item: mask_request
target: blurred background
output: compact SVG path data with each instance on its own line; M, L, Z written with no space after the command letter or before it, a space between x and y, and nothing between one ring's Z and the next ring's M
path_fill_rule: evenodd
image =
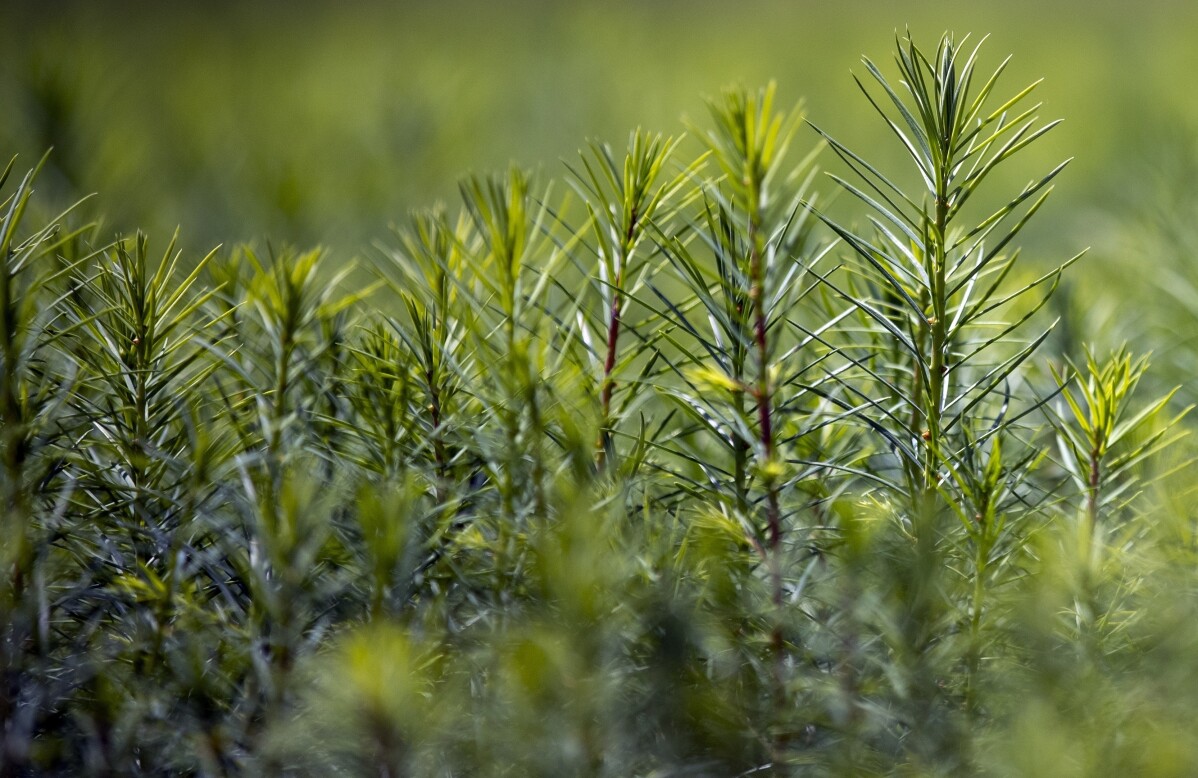
M867 75L859 57L866 53L889 73L896 31L931 47L943 30L989 36L983 60L991 67L1013 54L1001 91L1011 94L1041 76L1042 118L1066 120L992 185L999 194L1022 185L1066 157L1077 157L1025 239L1026 255L1052 263L1090 246L1059 306L1067 327L1126 339L1156 329L1152 346L1169 352L1186 331L1198 331L1198 293L1188 279L1190 257L1198 245L1198 95L1198 4L1182 1L971 2L615 0L568 2L533 0L360 3L87 2L3 0L0 9L0 154L21 154L26 164L54 147L42 194L61 204L96 191L85 213L102 215L110 233L142 227L159 240L181 225L184 245L196 250L243 241L324 245L345 258L367 250L412 208L454 199L459 177L516 163L538 170L543 183L557 178L588 137L621 142L636 125L673 134L685 131L684 115L705 121L704 98L737 81L752 87L776 78L783 102L806 101L809 119L874 159L899 150L850 77ZM1195 328L1153 319L1162 290L1194 298L1185 305ZM815 145L816 134L805 127L799 147ZM819 162L835 168L831 153Z
M734 82L754 86L776 78L784 101L805 99L811 120L873 154L893 141L857 92L849 71L865 76L861 55L889 66L895 33L908 29L929 47L943 30L992 36L984 48L992 65L1013 53L1005 85L1011 92L1042 76L1043 117L1066 119L1051 140L1036 144L1018 172L1023 179L1070 155L1078 158L1061 184L1050 233L1069 245L1094 243L1103 210L1143 198L1155 179L1179 174L1178 163L1192 156L1198 109L1193 80L1198 74L1198 4L1167 0L1130 4L1115 2L836 2L625 0L554 2L530 0L372 3L132 3L5 0L0 16L0 151L32 157L53 146L54 185L62 198L95 191L114 229L172 230L183 224L186 239L208 243L260 238L326 244L351 251L369 242L409 209L453 196L460 175L520 162L550 178L590 136L620 142L635 125L677 134L684 114L704 120L703 98ZM1081 236L1061 236L1061 219Z

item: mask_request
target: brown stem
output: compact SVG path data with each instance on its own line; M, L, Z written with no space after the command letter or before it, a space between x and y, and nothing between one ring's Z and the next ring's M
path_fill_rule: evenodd
M767 535L767 562L770 580L771 598L775 611L774 622L770 637L770 647L773 658L775 704L780 708L785 704L785 643L781 620L783 601L783 586L780 553L782 541L782 529L778 487L772 470L774 454L774 438L772 422L772 391L769 376L768 326L763 291L764 282L763 249L759 242L758 216L754 216L749 223L750 263L749 271L750 283L749 297L752 307L754 338L758 366L757 385L753 391L756 402L760 437L765 467Z
M761 366L761 374L758 387L755 392L760 430L760 438L767 465L772 462L774 451L774 439L772 427L772 409L770 397L771 392L768 376L766 328L763 312L759 308L755 325L758 354ZM767 474L767 517L769 549L775 552L781 543L782 533L778 491L772 474Z
M620 290L623 278L618 276L613 293L613 299L609 315L609 325L607 339L607 350L601 394L601 434L597 446L597 461L601 468L605 464L606 452L611 437L610 422L610 409L615 383L612 377L616 361L620 328L620 311L623 299Z
M432 369L427 369L426 378L429 387L430 399L428 409L430 416L434 458L436 467L437 477L435 492L438 504L444 504L448 498L446 492L448 476L448 461L446 448L442 435L442 404L440 391Z
M1086 509L1091 534L1095 528L1098 519L1099 505L1099 497L1101 477L1101 456L1099 451L1096 449L1091 451L1090 458L1090 470L1088 482Z
M618 259L618 263L612 289L612 299L609 316L606 350L601 395L601 428L600 437L597 443L596 460L601 470L605 467L607 450L611 441L611 402L615 386L613 375L617 359L620 330L620 318L624 301L623 288L625 271L631 252L638 224L638 208L633 206Z
M754 392L757 408L760 440L767 468L771 465L774 453L774 438L772 426L772 389L769 382L769 365L766 315L763 297L763 280L764 272L761 248L759 244L757 220L750 222L750 287L749 296L753 307L754 335L758 364L758 382ZM772 473L766 471L768 546L771 554L776 553L781 544L782 532L778 490ZM780 581L775 581L774 599L777 604L781 604L781 590Z

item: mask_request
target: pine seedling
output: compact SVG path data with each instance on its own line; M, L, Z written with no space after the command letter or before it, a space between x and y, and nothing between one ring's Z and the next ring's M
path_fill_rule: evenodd
M1133 501L1142 482L1138 473L1145 461L1177 442L1185 433L1178 425L1188 408L1171 417L1166 414L1167 407L1177 390L1137 408L1133 396L1148 367L1148 356L1135 357L1122 345L1101 362L1087 349L1085 365L1081 368L1069 363L1069 373L1052 372L1060 388L1056 429L1060 460L1079 494L1084 496L1082 511L1085 534L1094 540L1104 514L1114 520L1121 509Z
M350 442L338 447L335 455L386 481L394 480L409 467L425 441L416 435L413 404L415 364L413 356L388 322L376 322L363 329L351 350L351 362L345 395L353 414L344 420L328 420L341 429Z
M470 278L457 281L479 316L471 323L470 334L475 340L472 380L478 381L480 391L475 395L483 410L483 429L500 434L497 439L485 433L476 440L500 502L500 547L508 546L515 538L511 533L528 516L546 516L546 449L544 361L546 357L542 302L549 287L547 280L560 253L548 250L549 242L545 233L547 209L534 200L527 175L514 166L505 176L473 177L461 183L462 197L478 241L464 257Z
M464 411L461 400L473 358L467 333L477 315L461 302L465 268L467 252L475 250L469 223L464 215L452 224L441 208L415 214L399 234L401 249L386 252L387 266L398 271L391 282L405 316L385 320L409 360L407 377L409 413L415 447L412 451L429 475L438 504L448 504L456 476L463 468L464 447L456 441Z
M33 195L33 184L45 161L44 157L0 203L0 537L0 644L0 762L15 771L27 768L34 727L45 711L52 688L47 679L33 684L34 657L47 655L51 646L47 561L54 530L47 526L43 494L58 468L46 454L74 387L75 366L52 346L55 335L53 292L60 278L75 269L73 264L60 265L52 259L58 240L64 213L37 227L24 221ZM16 159L11 160L0 175L0 189L9 181Z
M587 226L597 260L597 273L588 274L601 303L598 313L580 305L578 315L582 343L586 346L589 369L597 387L600 433L595 457L602 470L615 454L614 430L623 415L636 406L642 382L637 380L622 382L617 379L640 361L644 367L646 340L627 345L631 322L626 321L630 301L638 294L651 267L649 262L655 252L651 237L653 225L665 223L671 216L688 184L704 161L700 157L672 177L667 171L681 140L637 131L631 134L622 163L609 145L596 142L580 154L578 167L569 166L572 184L583 199L588 212ZM618 388L624 397L616 403Z
M269 716L285 709L294 661L306 649L314 615L327 607L323 594L343 588L342 576L326 574L340 567L328 562L343 544L335 522L344 487L337 469L331 473L316 466L329 447L318 435L321 406L330 376L321 367L321 358L330 347L324 324L371 292L342 293L338 286L351 269L345 268L328 279L322 272L322 251L273 253L266 263L247 248L239 259L247 263L250 274L244 283L246 314L239 317L235 338L209 349L221 358L222 370L215 376L222 389L228 420L243 444L227 492L229 530L220 541L238 587L242 588L258 693L254 700L255 710ZM254 722L250 739L260 736L260 722Z
M725 184L731 173L705 188L698 214L681 230L658 234L661 249L692 299L673 301L651 280L643 302L672 328L656 348L665 367L660 372L664 391L699 429L706 429L729 457L726 468L712 460L702 465L703 454L676 451L702 470L711 465L704 477L727 485L734 509L747 518L756 482L765 496L762 535L768 545L776 543L781 531L780 509L776 511L783 460L777 451L777 426L784 414L799 414L795 395L804 371L789 363L802 351L794 340L811 344L819 336L804 335L796 313L812 284L802 282L807 269L798 257L807 235L806 213L799 208L794 173L787 178L784 156L798 116L773 113L771 89L756 95L735 89L711 107L718 127L707 140L722 170L736 169L737 184Z
M320 437L319 420L328 417L326 390L337 377L322 360L338 341L328 335L340 327L334 323L338 316L371 293L371 288L352 293L340 292L340 285L353 269L347 266L327 278L323 270L323 251L272 253L265 263L250 248L243 248L227 263L218 263L214 269L232 293L244 296L223 299L218 307L231 331L220 333L231 340L208 348L224 366L217 378L219 390L244 446L245 457L258 461L258 470L269 474L269 481L277 482L287 458L302 451L316 452L329 447ZM269 505L272 486L268 483L263 496Z
M107 561L99 573L79 581L63 605L78 613L111 599L124 603L120 624L126 640L96 647L109 663L129 666L130 676L121 682L140 690L153 677L168 687L174 681L168 665L180 645L174 631L208 603L211 578L202 572L203 550L213 542L212 529L203 519L202 503L212 494L220 463L232 453L215 447L195 448L193 413L208 400L207 378L220 365L203 345L202 329L218 325L205 308L215 291L202 289L198 280L211 253L183 271L183 255L173 238L160 259L150 254L148 238L141 234L108 247L75 269L71 291L61 298L62 346L83 369L78 389L71 395L72 421L79 430L73 446L63 452L64 474L72 484L69 507L71 532L62 545L74 556ZM122 702L107 714L119 720L141 721L151 728L151 712ZM133 760L131 745L124 754L114 745L111 760Z
M199 290L197 281L212 253L198 261L190 272L181 271L181 256L174 238L159 261L150 259L147 237L140 235L104 250L91 265L80 267L74 293L64 300L64 322L72 332L66 343L76 361L86 368L85 380L75 396L78 418L88 426L85 456L75 457L76 509L129 537L131 548L143 550L136 559L167 558L165 538L172 534L169 524L178 520L179 496L185 485L187 438L180 416L185 407L178 399L203 393L205 380L217 366L200 343L196 333L219 323L203 316L202 310L216 290Z
M827 258L829 246L818 247L811 238L812 221L801 200L810 176L810 158L791 164L786 155L802 114L775 111L773 86L757 92L734 88L710 104L715 129L700 131L721 176L701 186L693 214L679 225L662 225L655 236L675 278L648 279L640 301L666 324L653 347L661 369L652 377L677 418L654 448L677 492L677 509L692 517L696 533L703 527L739 527L740 540L756 554L751 566L761 573L738 598L741 606L764 610L754 628L763 628L762 659L746 657L762 673L765 719L763 742L780 755L789 732L805 725L788 720L787 668L802 629L785 604L801 590L793 564L818 531L821 500L836 489L828 475L845 450L838 447L847 437L822 440L818 430L829 417L826 359L832 351L826 335L845 315L830 312L812 292L821 288L814 270ZM669 281L688 296L667 295Z
M911 40L900 41L897 60L906 99L868 58L864 63L885 96L879 102L859 79L859 86L910 156L919 185L911 190L897 184L848 147L816 128L861 183L832 174L832 178L869 209L873 235L855 232L824 216L820 216L860 261L856 270L880 296L869 300L834 287L901 350L900 359L869 377L887 400L874 400L870 411L871 427L888 430L887 441L900 461L907 496L916 515L932 510L950 469L958 467L967 445L961 429L965 420L981 416L992 421L991 437L1012 429L1020 415L1002 412L1008 401L1005 388L1048 334L1043 328L1014 345L1019 332L1050 295L1071 259L1030 282L1019 282L1015 269L1019 251L1003 253L1045 201L1064 162L979 218L967 209L995 169L1048 132L1057 122L1037 126L1036 106L1022 107L1035 83L993 108L991 99L1005 62L979 86L976 70L978 47L969 52L946 35L930 60ZM1015 313L1009 321L994 318L1004 312Z
M1037 513L1027 477L1040 459L1026 420L1042 401L1013 393L1025 380L1028 362L1048 336L1052 326L1033 329L1035 314L1044 306L1075 257L1038 276L1025 278L1012 243L1043 205L1066 161L989 207L980 195L995 170L1050 131L1058 122L1038 123L1038 104L1026 107L1035 83L1003 101L994 96L1005 62L987 77L978 72L979 45L969 50L946 34L930 57L909 39L899 41L896 63L901 79L892 83L870 59L863 62L881 94L880 99L858 78L857 84L907 154L914 186L898 183L872 162L816 127L853 176L831 178L868 212L868 231L847 227L823 213L817 214L849 250L848 278L823 277L828 290L855 308L860 329L855 348L841 351L851 366L843 381L847 397L860 404L856 417L881 438L892 464L876 458L871 467L910 544L892 571L898 597L887 636L901 662L908 716L944 736L916 739L919 749L939 749L952 742L951 729L936 724L941 694L936 680L948 649L940 636L962 610L969 640L965 642L965 694L973 700L986 596L998 571L1014 572L1011 563ZM961 592L943 573L957 568L956 547L964 547L959 575L971 585Z

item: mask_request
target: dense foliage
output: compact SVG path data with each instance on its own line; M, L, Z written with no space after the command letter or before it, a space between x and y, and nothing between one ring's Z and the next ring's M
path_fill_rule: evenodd
M0 775L404 775L1187 775L1198 765L1188 725L1198 707L1197 537L1186 499L1181 415L1169 396L1135 391L1149 364L1126 348L1099 354L1066 339L1075 360L1052 365L1042 349L1053 328L1044 309L1076 260L1023 265L1016 240L1066 165L1043 172L1019 191L992 190L990 175L1048 132L1029 96L978 65L977 48L944 37L933 51L899 40L894 77L867 60L862 90L910 164L892 174L795 110L776 110L773 89L725 91L687 140L634 131L623 150L595 142L569 163L563 186L542 186L520 169L462 181L460 210L421 211L356 269L317 251L239 248L194 258L139 235L110 243L71 213L39 220L31 174L8 175L0 236L0 484L4 506L0 588ZM846 174L817 177L801 138L815 138ZM1160 477L1171 488L1156 500L1145 486Z

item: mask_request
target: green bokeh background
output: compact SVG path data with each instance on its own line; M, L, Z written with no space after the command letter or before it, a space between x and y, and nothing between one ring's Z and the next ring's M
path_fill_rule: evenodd
M1150 2L836 2L625 0L573 2L227 3L10 2L0 10L0 151L33 157L53 145L53 172L42 181L57 200L97 191L93 212L104 214L113 232L140 227L159 235L181 225L185 244L196 248L247 240L326 245L347 256L368 247L411 208L453 198L459 176L519 162L552 179L588 137L620 141L636 125L672 133L684 131L683 115L704 119L703 98L734 82L754 86L776 78L783 102L805 100L811 120L875 158L896 147L852 82L850 72L865 76L862 53L888 66L897 30L930 47L942 31L991 36L984 49L990 66L1013 53L1005 84L1010 92L1041 76L1042 117L1066 120L1047 140L1035 144L998 190L1020 185L1065 157L1077 158L1027 242L1052 254L1094 246L1098 255L1117 253L1125 239L1110 235L1108 214L1137 208L1190 163L1198 116L1193 80L1198 70L1198 4L1166 0Z

